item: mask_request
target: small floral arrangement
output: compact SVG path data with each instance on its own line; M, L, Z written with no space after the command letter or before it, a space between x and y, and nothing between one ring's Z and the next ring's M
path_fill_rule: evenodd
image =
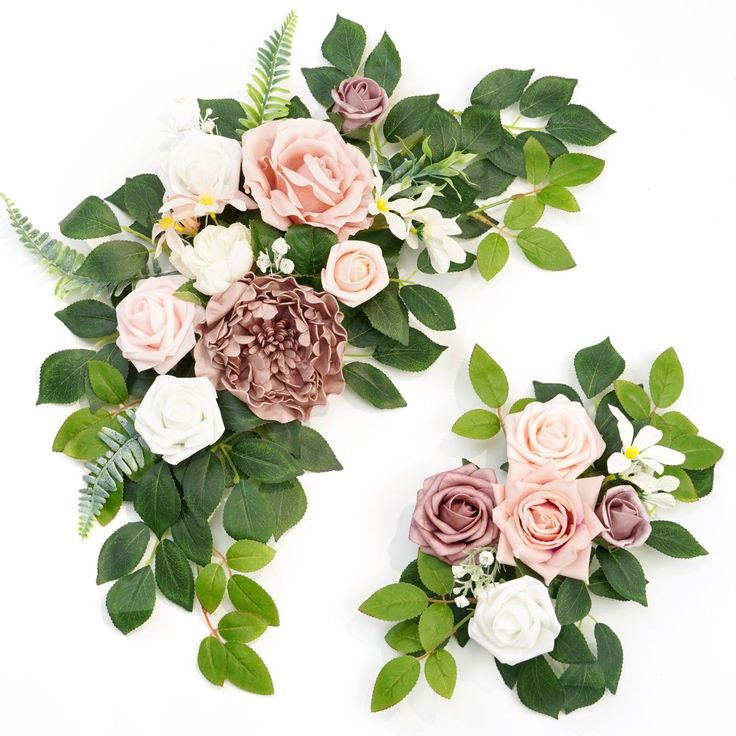
M418 492L408 537L419 546L418 556L402 573L398 582L379 589L360 606L363 613L395 623L384 638L397 655L382 668L374 685L371 708L376 712L394 705L408 695L419 679L422 662L426 681L441 697L452 697L458 673L450 642L465 647L471 639L494 657L501 677L527 707L553 717L588 706L617 690L623 663L622 643L610 627L591 616L593 595L647 606L647 579L634 551L645 544L672 558L694 558L708 553L684 527L673 521L656 518L660 512L672 510L678 502L692 503L709 494L722 449L699 434L697 426L672 406L684 387L683 369L672 347L657 357L650 370L647 390L639 383L621 378L626 364L608 339L578 351L573 364L587 403L573 386L534 381L534 397L516 399L505 412L510 386L503 370L480 345L475 347L469 365L470 381L486 408L470 409L455 422L453 432L474 440L488 440L504 431L508 458L503 482L494 471L464 460L461 467L429 477ZM595 653L586 634L592 629Z

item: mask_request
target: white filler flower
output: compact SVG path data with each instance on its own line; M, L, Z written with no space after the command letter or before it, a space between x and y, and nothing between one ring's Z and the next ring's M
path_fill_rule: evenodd
M392 184L383 192L384 182L377 167L374 165L374 181L375 201L369 205L369 213L374 216L383 215L392 234L398 239L405 240L411 223L411 216L413 212L427 204L435 192L431 186L426 187L416 199L405 197L393 198L407 187L401 183Z
M406 236L406 242L412 249L417 249L421 242L426 247L432 267L439 273L444 273L448 271L451 263L463 263L467 256L466 252L453 236L459 235L462 231L454 219L444 218L438 210L433 208L423 208L412 212L410 217L413 224L409 229Z

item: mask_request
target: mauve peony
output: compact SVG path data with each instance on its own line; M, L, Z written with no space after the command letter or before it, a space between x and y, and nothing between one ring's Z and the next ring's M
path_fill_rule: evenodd
M216 388L227 390L246 403L255 414L263 419L284 422L307 419L315 406L326 404L328 395L342 393L345 384L342 374L342 358L348 334L341 324L343 315L334 297L300 285L292 278L247 274L225 291L211 299L207 306L199 340L194 350L196 375L208 377Z
M357 128L370 126L378 120L388 108L388 96L385 90L371 78L356 76L344 80L331 92L334 102L333 111L339 114L342 119L342 132L348 132Z
M596 512L598 517L602 523L604 528L600 535L603 539L613 546L623 548L640 546L645 543L651 532L651 524L647 513L635 489L627 484L608 488Z
M492 484L496 483L496 476L493 470L479 468L472 464L466 464L454 470L440 473L425 480L422 489L418 492L416 505L411 522L409 539L420 546L422 550L451 564L462 561L472 550L493 544L498 536L498 530L492 519L494 496Z
M367 210L372 201L373 175L368 160L356 147L345 142L332 123L308 119L287 119L268 122L244 133L242 140L245 184L260 210L263 221L283 231L293 224L306 224L325 228L337 234L341 241L372 224Z

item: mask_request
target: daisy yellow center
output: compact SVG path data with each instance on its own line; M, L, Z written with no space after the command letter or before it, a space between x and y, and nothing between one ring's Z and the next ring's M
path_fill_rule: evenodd
M160 219L159 224L162 229L166 230L173 226L174 222L172 218L168 216L165 216Z
M385 213L389 211L389 203L385 198L381 197L376 200L376 207L380 212Z
M627 459L631 460L635 460L639 454L639 450L632 446L630 446L625 449L624 454Z
M207 195L203 195L199 200L199 203L206 206L212 205L214 202L214 200L210 195L206 194Z

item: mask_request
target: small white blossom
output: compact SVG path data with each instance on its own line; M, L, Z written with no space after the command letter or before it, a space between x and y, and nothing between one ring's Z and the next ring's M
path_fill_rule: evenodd
M492 551L488 550L483 550L479 555L479 563L484 566L489 566L493 564L495 557Z
M455 598L454 601L455 605L459 608L466 608L469 604L469 600L465 595Z
M465 573L465 569L463 565L453 565L452 568L452 573L455 578L457 578L462 577Z
M431 186L426 187L416 199L404 198L392 199L409 185L405 183L392 184L384 191L384 183L377 166L374 166L374 179L375 201L369 205L369 213L373 215L383 215L392 234L401 240L405 240L411 223L411 214L428 203L434 192Z
M278 238L272 243L271 249L274 254L278 256L284 256L289 251L289 247L284 238Z
M266 251L261 251L256 260L256 264L260 271L264 273L270 269L271 265L271 261L269 255Z
M463 263L467 256L466 252L453 236L461 234L461 229L457 224L455 219L445 218L436 208L424 208L410 212L411 225L406 236L406 242L412 249L417 249L421 243L426 247L432 267L439 273L444 273L448 271L451 263Z
M289 259L285 258L281 258L279 262L279 268L282 273L287 274L291 274L294 270L295 266L294 262Z

